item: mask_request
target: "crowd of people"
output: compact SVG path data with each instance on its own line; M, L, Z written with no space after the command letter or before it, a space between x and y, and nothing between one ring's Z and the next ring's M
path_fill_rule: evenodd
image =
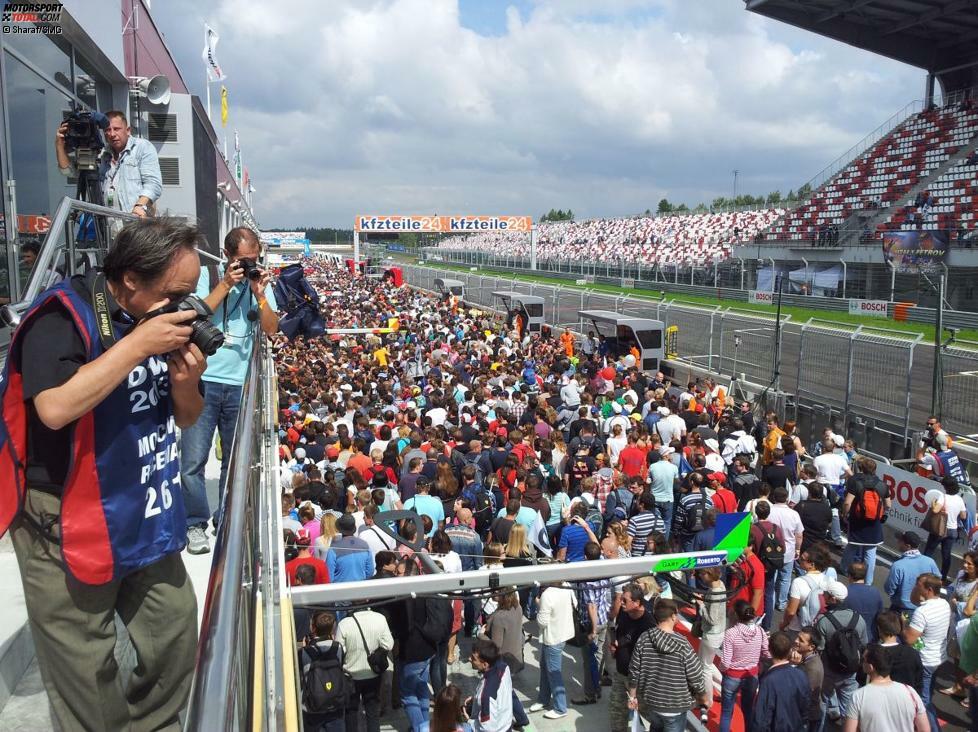
M413 732L524 729L532 715L564 720L570 705L606 705L611 732L626 732L633 713L651 730L684 730L688 710L720 704L720 730L938 730L932 695L938 691L975 703L978 668L978 553L967 551L959 571L952 572L951 545L968 516L958 492L967 479L940 421L931 418L918 460L946 488L923 528L899 533L900 551L881 592L873 583L891 499L871 459L859 455L855 443L827 429L815 445L804 444L793 423L734 399L710 379L677 384L635 368L635 359L603 349L592 334L517 333L493 314L384 280L353 277L330 260L307 260L306 268L331 283L321 297L328 328L382 329L396 319L396 330L370 335L335 334L313 341L274 339L279 379L282 512L289 582L294 586L361 581L490 567L518 567L551 562L594 562L715 547L719 515L741 511L751 514L750 542L733 565L651 575L501 587L481 597L426 596L295 611L306 729L358 731L361 715L372 732L389 709L402 708ZM466 658L479 681L474 689L449 670ZM936 689L936 672L950 657L956 683ZM384 521L383 512L400 508L416 515L397 524ZM536 692L521 699L519 680ZM534 645L538 678L528 669ZM941 567L929 556L941 549Z
M537 256L542 259L640 263L644 265L673 264L702 266L729 258L733 244L742 241L749 241L784 214L784 209L773 208L753 211L655 216L538 223ZM439 242L439 247L451 250L477 251L506 256L530 256L530 241L526 234L503 232L483 232L478 234L448 237Z

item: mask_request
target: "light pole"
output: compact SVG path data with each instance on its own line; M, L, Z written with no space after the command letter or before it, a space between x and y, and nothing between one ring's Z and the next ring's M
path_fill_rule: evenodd
M739 170L735 169L733 171L733 198L736 199L737 195L737 185Z

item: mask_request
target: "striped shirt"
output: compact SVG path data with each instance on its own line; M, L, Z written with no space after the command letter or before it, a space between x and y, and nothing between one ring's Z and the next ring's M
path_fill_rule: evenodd
M645 511L637 514L628 520L627 531L628 535L632 537L631 556L642 556L647 553L648 537L653 531L664 532L664 522L655 511Z
M636 642L632 655L629 668L630 682L636 686L640 703L659 713L685 713L693 704L693 696L705 693L704 672L703 665L687 640L677 633L668 633L655 626L642 634Z
M762 657L769 657L768 644L768 635L759 625L739 623L725 631L721 647L720 660L720 668L729 676L737 678L747 675L757 676L759 668L759 662Z
M949 603L940 596L923 601L913 613L909 626L920 632L923 647L919 648L922 664L926 667L935 667L941 665L944 659L951 613Z
M703 511L713 508L713 503L711 499L700 492L691 492L683 495L680 500L676 509L673 523L675 532L681 535L690 536L695 532L689 532L686 526L687 515L691 506L696 505L696 510L699 510L699 504L704 501Z

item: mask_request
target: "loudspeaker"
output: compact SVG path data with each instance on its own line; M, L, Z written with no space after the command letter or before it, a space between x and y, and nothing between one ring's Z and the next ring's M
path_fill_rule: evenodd
M150 104L159 105L165 105L169 103L171 95L171 90L170 83L167 77L163 75L158 75L153 77L143 79L139 81L138 86L139 91L145 96Z

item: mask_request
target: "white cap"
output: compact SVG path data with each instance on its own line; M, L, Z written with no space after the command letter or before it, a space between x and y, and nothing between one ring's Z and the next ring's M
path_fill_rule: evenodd
M305 449L300 447L295 450L295 458L301 460L306 458L306 453Z
M712 438L707 438L709 439L704 440L704 445L714 452L719 452L719 444L717 440Z
M662 406L661 406L657 408L658 413L662 416L669 416L671 413L668 407Z
M846 599L848 595L848 588L842 583L836 580L830 580L825 587L825 592L837 600L842 601Z
M621 414L622 412L622 406L620 403L616 402L612 402L612 408L615 414Z
M835 446L839 447L843 447L845 443L845 438L841 435L837 434L833 434L832 439Z

